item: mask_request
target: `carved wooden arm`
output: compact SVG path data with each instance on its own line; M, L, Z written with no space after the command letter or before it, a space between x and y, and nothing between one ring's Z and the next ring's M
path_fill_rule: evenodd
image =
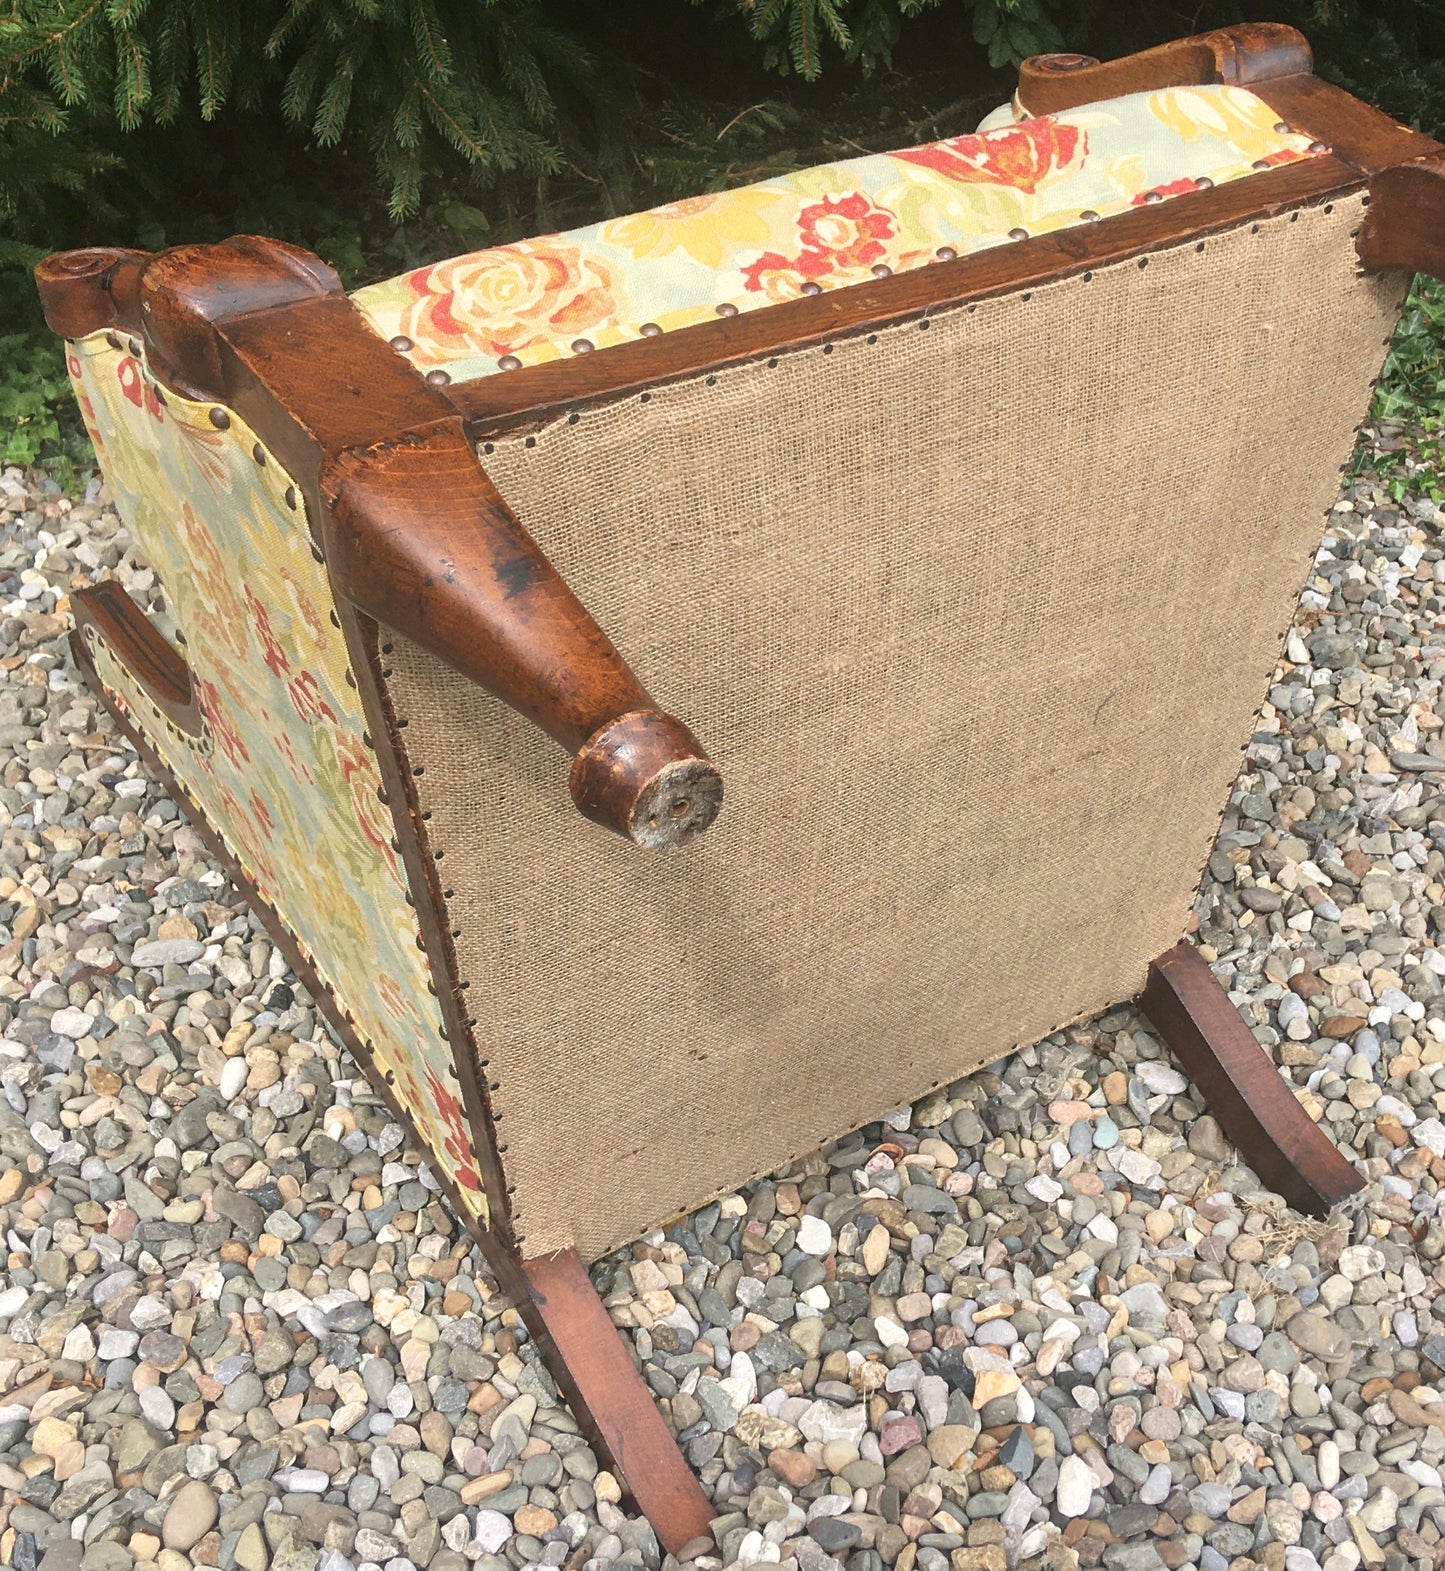
M1363 268L1369 273L1394 268L1426 273L1445 280L1445 155L1437 154L1375 172L1369 180L1370 205L1355 244Z
M327 500L325 553L333 582L354 606L419 643L533 721L575 755L569 780L573 801L585 815L647 848L673 847L694 837L710 825L722 804L722 780L690 729L658 708L614 647L491 484L457 418L396 442L342 455L322 472Z
M1016 101L1031 116L1060 112L1085 104L1141 91L1154 91L1169 87L1219 83L1239 85L1312 71L1312 54L1306 39L1294 29L1280 24L1247 24L1200 34L1107 62L1083 54L1045 54L1025 60L1021 66Z
M709 827L722 804L722 780L688 727L659 708L487 479L453 405L401 361L361 320L332 269L308 252L260 237L239 236L218 245L180 247L156 255L103 247L57 254L36 269L49 325L71 339L109 328L141 339L153 374L185 396L239 410L279 456L306 495L335 589L358 610L411 638L532 720L574 754L569 788L583 814L644 847L678 846ZM342 343L341 377L316 378L311 361Z

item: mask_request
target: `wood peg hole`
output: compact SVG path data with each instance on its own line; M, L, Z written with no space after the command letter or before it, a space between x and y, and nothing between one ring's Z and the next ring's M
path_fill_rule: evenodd
M688 800L684 799L680 799L674 803L671 810L674 818L680 818L685 816L690 809L690 804Z

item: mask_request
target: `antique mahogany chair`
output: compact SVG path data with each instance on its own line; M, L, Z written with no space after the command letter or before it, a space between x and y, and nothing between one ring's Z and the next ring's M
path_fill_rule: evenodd
M51 256L37 276L108 481L165 594L150 617L111 582L74 594L76 659L127 735L193 818L420 1148L526 1313L564 1390L671 1549L705 1531L711 1511L591 1287L583 1263L1013 1048L1135 994L1258 1172L1298 1207L1321 1211L1359 1186L1354 1169L1315 1128L1183 933L1230 785L1413 270L1445 273L1443 149L1312 76L1308 45L1287 27L1229 28L1112 63L1055 55L1026 63L1015 102L984 134L866 158L454 260L349 295L316 257L255 236L150 255L102 248Z

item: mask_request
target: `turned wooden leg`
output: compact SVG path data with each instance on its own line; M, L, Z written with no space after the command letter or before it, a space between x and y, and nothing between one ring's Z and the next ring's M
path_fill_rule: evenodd
M1309 1116L1254 1037L1196 947L1185 940L1153 962L1139 1005L1188 1073L1196 1081L1219 1125L1250 1166L1297 1210L1322 1216L1340 1201L1363 1187L1363 1179Z
M653 1527L664 1549L675 1554L698 1536L709 1536L713 1508L679 1449L575 1251L567 1251L524 1261L521 1268L531 1299L521 1310L576 1418Z

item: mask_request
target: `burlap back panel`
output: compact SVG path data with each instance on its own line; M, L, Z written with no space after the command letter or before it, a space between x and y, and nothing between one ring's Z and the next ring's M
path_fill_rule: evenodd
M489 1061L518 1230L529 1254L574 1244L588 1258L1067 1022L1135 994L1151 958L1177 941L1393 322L1402 281L1359 278L1350 237L1361 210L1354 199L1192 245L877 334L665 387L497 445L484 462L502 492L662 705L691 723L726 777L724 812L704 840L674 854L646 854L578 818L566 792L566 755L531 726L416 647L398 639L391 682L442 865L481 1055Z

